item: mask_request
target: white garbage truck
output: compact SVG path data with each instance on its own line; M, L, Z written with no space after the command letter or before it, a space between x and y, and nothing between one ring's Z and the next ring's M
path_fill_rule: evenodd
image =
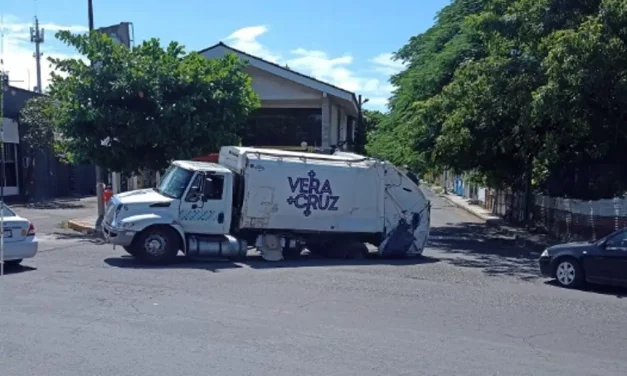
M107 242L123 247L127 252L146 263L161 264L172 262L180 250L188 257L215 257L242 258L254 246L265 260L274 261L297 256L305 249L322 256L358 258L365 257L366 243L376 246L379 256L392 257L421 254L427 242L430 223L430 203L424 196L414 175L387 162L351 153L318 154L233 146L225 146L220 149L218 164L194 161L173 161L156 188L137 190L114 195L108 203L103 222L103 233Z

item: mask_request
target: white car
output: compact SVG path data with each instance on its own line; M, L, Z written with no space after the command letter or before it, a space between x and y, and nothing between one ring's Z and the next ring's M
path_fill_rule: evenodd
M38 241L35 235L35 229L32 223L28 220L19 216L8 207L2 206L4 217L3 229L4 233L4 253L3 258L6 265L19 265L24 258L31 258L35 256L38 250Z

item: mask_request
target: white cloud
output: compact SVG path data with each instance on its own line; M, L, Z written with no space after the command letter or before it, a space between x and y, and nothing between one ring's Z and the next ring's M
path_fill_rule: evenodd
M383 53L378 55L371 60L375 65L375 70L381 73L388 75L392 75L397 73L401 71L405 68L405 64L402 62L394 59L392 53Z
M259 26L255 26L247 27L237 30L224 39L232 47L272 62L277 62L280 58L280 56L272 54L269 50L255 39L269 31L268 27L261 25Z
M36 70L36 63L33 56L35 49L35 45L30 42L30 28L32 24L13 16L4 15L3 19L3 23L0 27L3 31L4 35L3 42L3 69L8 72L11 81L11 85L22 88L31 90L37 85ZM50 75L53 69L47 59L48 57L59 58L67 58L69 57L80 58L80 55L68 54L64 53L58 48L59 44L54 38L53 33L60 30L69 30L73 32L84 32L88 28L78 25L60 25L52 23L41 23L40 25L45 31L45 42L40 48L45 52L41 59L42 85L44 89L49 85L50 79Z
M364 106L375 109L384 109L393 89L389 82L389 76L405 68L403 64L393 60L391 53L381 53L368 61L366 67L357 72L354 68L355 61L353 56L349 54L343 54L339 56L330 56L325 51L305 49L301 47L290 50L288 57L282 57L280 53L271 50L258 40L270 30L267 26L253 26L240 29L234 32L225 39L226 43L232 47L278 64L287 65L291 69L352 92L364 95L370 101ZM370 74L363 74L358 72L370 72Z

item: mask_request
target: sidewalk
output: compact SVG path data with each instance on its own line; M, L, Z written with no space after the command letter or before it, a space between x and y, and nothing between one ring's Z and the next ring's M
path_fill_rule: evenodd
M87 233L91 233L96 232L100 230L101 220L99 220L98 215L93 215L81 218L71 219L67 220L66 224L69 229L80 232Z
M486 222L486 224L491 225L501 225L506 222L502 218L492 214L490 211L478 205L472 204L469 199L452 194L440 194L439 196L443 198L455 206Z
M495 231L499 238L507 238L521 243L531 249L539 250L558 243L555 239L550 238L546 233L524 228L509 224L503 218L494 215L489 211L481 206L472 204L469 199L452 194L442 194L437 195L440 197L455 206L484 221L489 227Z

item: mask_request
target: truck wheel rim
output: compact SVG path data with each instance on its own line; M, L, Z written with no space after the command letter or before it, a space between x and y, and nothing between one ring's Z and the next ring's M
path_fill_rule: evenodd
M574 281L575 277L575 269L571 262L564 261L558 265L556 276L559 282L564 285L570 285Z
M162 235L158 234L152 234L144 240L144 248L146 252L152 255L156 256L160 256L164 254L167 244L166 239Z

